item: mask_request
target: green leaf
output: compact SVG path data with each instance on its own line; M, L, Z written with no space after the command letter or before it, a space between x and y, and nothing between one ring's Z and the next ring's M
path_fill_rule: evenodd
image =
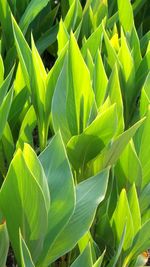
M81 39L83 40L84 37L86 37L86 39L90 36L92 31L93 31L94 25L94 15L92 9L90 5L90 0L87 7L87 5L86 5L83 11L83 18L81 32Z
M20 121L24 116L27 109L27 102L29 99L29 92L25 86L24 88L19 91L18 94L14 91L14 96L10 110L9 115L9 123L12 131L15 136L15 131L17 136L18 135L17 132L18 125L20 125Z
M32 74L34 74L34 85L37 89L35 89L35 93L37 91L36 95L37 94L39 98L42 103L44 102L45 90L45 84L44 84L46 80L47 76L47 74L44 66L40 56L35 46L35 44L32 36L32 64L33 68L32 70ZM39 87L43 88L40 90L42 91L41 93L38 87ZM38 69L37 67L38 64Z
M139 38L135 27L134 25L132 30L131 37L131 46L133 49L133 57L135 65L135 70L137 70L142 60L141 52L140 47L140 43Z
M58 56L59 56L61 52L69 40L69 35L64 23L62 20L62 18L59 23L59 30L57 35L58 47L58 53L57 51Z
M124 186L128 184L132 185L134 182L139 188L141 187L142 179L142 167L139 159L136 153L133 141L130 141L122 153L116 165L115 172L115 173L119 180L119 184L124 187Z
M21 65L21 68L23 73L24 79L29 90L30 90L30 78L32 75L32 62L31 51L21 31L14 18L12 16L12 21L14 37L17 51L18 53L19 60Z
M146 32L144 36L140 39L140 46L142 55L144 55L146 51L147 46L150 39L150 31L149 31L147 32Z
M6 78L0 85L0 105L1 105L6 94L9 88L11 81L14 70L14 66Z
M145 90L146 93L149 99L150 99L150 93L149 89L150 79L150 71L147 76L142 89Z
M47 179L45 175L44 171L40 162L37 157L35 152L34 151L28 144L24 144L23 151L23 156L26 164L30 172L36 179L36 180L41 188L43 192L43 195L45 200L45 204L47 209L47 213L48 213L50 205L50 195L48 186Z
M116 162L119 158L121 154L130 140L134 135L137 130L142 124L144 122L145 118L143 118L143 119L139 121L123 133L116 138L114 142L104 149L102 152L93 162L91 160L92 166L93 164L96 172L96 170L98 171L110 165L112 165L116 163Z
M7 0L2 0L4 1L0 1L0 19L3 30L4 39L6 48L9 49L13 43L14 38L13 37L12 27L11 20L11 11Z
M133 223L134 229L134 237L140 229L141 227L141 214L139 204L137 192L135 185L136 184L133 184L129 192L128 193L128 197L129 205L132 216Z
M109 263L108 267L115 267L118 261L121 254L125 238L126 232L126 224L125 227L124 227L120 242L118 245L117 250L115 253L115 255L114 255Z
M71 36L69 46L69 61L68 65L69 71L69 76L67 102L67 117L70 130L72 135L79 134L84 130L88 123L89 115L90 115L91 107L93 103L93 97L94 99L93 93L92 86L91 88L90 74L85 63L83 59L76 41L74 36L72 33Z
M19 21L19 26L23 33L25 34L30 24L40 12L44 7L48 4L49 0L31 0L27 6L27 7L24 13L21 18L20 23Z
M150 69L150 51L147 51L140 64L138 69L136 73L136 83L135 87L138 87L136 88L141 89L142 85L143 87L143 83L144 83L146 78L149 73Z
M6 262L8 253L9 245L9 238L6 225L6 222L2 223L4 224L0 224L0 265L1 267L5 267L6 266Z
M134 21L133 14L132 6L130 0L117 0L118 6L119 17L120 23L121 23L123 28L124 28L125 32L131 32L132 29L134 25Z
M4 79L4 66L2 57L0 54L0 88L2 84Z
M21 262L21 266L24 267L35 267L35 266L32 260L31 255L27 246L22 236L20 230L19 232L19 236L20 246Z
M127 82L130 80L128 79L133 79L132 75L134 75L134 65L133 58L130 51L127 41L127 40L123 31L122 29L121 34L121 48L119 52L119 59L122 65L122 69L125 81ZM126 64L127 63L129 64Z
M67 143L71 137L71 133L70 132L68 123L67 119L66 108L67 94L68 74L68 55L65 59L64 64L61 71L57 81L56 86L53 97L52 102L52 109L51 107L52 113L52 120L53 126L55 133L59 131L60 130L64 142Z
M83 132L83 133L77 136L73 136L70 140L67 145L67 149L69 158L73 166L77 169L80 167L84 167L85 164L92 159L97 156L97 155L110 141L114 135L116 131L117 123L117 117L115 104L105 111L96 117L96 118Z
M132 247L131 248L125 260L123 265L124 267L129 264L131 260L132 260L142 253L142 252L147 250L150 246L149 230L150 226L150 220L148 220L141 228L136 235L133 241Z
M125 189L124 188L121 192L117 205L111 220L112 227L116 236L118 245L121 240L125 225L126 225L126 231L123 245L123 249L126 250L132 245L132 243L134 235L134 229L132 217Z
M73 32L75 29L79 24L82 18L82 7L79 0L74 0L71 5L65 18L64 23L65 26L68 32L70 33L71 29Z
M102 37L103 31L102 24L100 24L100 25L90 36L86 41L82 47L81 51L84 58L85 58L85 56L87 52L87 50L89 50L91 54L93 59L94 59L94 56L95 58L97 52L100 48L102 43Z
M101 23L104 18L108 17L108 2L106 1L100 1L102 2L94 1L97 2L95 5L94 9L93 7L94 11L94 14L95 24L98 25Z
M55 89L58 78L60 74L61 70L63 66L64 60L66 53L67 46L62 51L51 70L49 72L47 77L46 86L46 100L45 98L46 104L45 103L46 112L46 116L48 119L51 110L51 106L53 94Z
M102 265L105 254L105 250L102 254L97 260L94 264L93 267L101 267Z
M107 247L108 253L114 249L114 236L112 228L110 222L110 218L106 209L107 204L106 199L104 203L104 208L105 210L101 212L101 210L98 211L97 219L97 223L95 228L96 230L96 239L98 243L101 247L101 249L105 249L105 247ZM116 199L114 204L115 206L116 201ZM103 210L103 205L102 208Z
M150 188L150 184L148 183L144 188L140 194L139 199L141 213L142 215L146 213L147 210L149 210L150 203L149 202Z
M16 95L20 93L20 92L26 85L24 78L24 75L22 71L20 61L17 67L15 79L14 84L14 90Z
M105 70L103 62L101 56L100 52L98 50L95 63L94 72L93 83L93 87L95 95L95 97L98 109L99 108L101 104L102 106L106 93L106 91L108 80Z
M74 210L75 200L75 194L73 178L68 160L63 142L60 133L57 133L55 137L51 141L46 149L40 154L39 158L41 162L44 169L51 194L51 205L48 216L48 229L43 249L43 254L44 256L48 254L51 247L57 237L66 225Z
M40 54L41 54L49 47L54 44L57 39L58 29L58 24L55 25L45 32L36 42L36 46Z
M70 267L77 267L86 265L86 267L91 267L93 266L92 261L92 257L90 245L87 245L87 246L83 252L79 256L75 261Z
M144 89L144 87L141 92L140 105L140 116L142 117L146 115L148 109L149 103L150 105L150 100L147 94Z
M124 94L127 107L126 106L127 118L130 116L130 110L132 106L133 101L135 101L135 97L137 97L137 92L138 92L135 87L135 70L133 58L129 49L127 42L127 40L124 34L123 29L121 32L121 49L120 49L118 57L121 64L121 68L122 74L124 81L123 90L123 94Z
M85 61L90 73L91 79L92 80L93 79L94 65L94 64L91 54L89 50L87 50L87 55L86 53Z
M31 240L42 240L47 228L47 211L44 194L42 189L34 173L31 172L25 162L25 159L21 150L18 150L15 155L11 163L6 177L0 192L0 205L3 213L6 219L10 239L17 259L20 264L19 243L19 228L20 228L30 250L31 248ZM34 246L34 253L36 250L36 246Z
M149 165L150 167L149 150L150 152L149 138L148 138L150 131L150 108L148 108L147 116L144 124L141 130L142 131L142 135L140 137L140 145L139 158L141 162L142 168L143 179L142 180L142 187L144 187L149 181L150 170Z
M2 137L2 141L3 147L5 154L8 164L10 164L10 162L12 159L15 147L13 138L10 127L8 123L6 123L6 125L4 129Z
M0 123L1 121L0 128L0 140L3 134L4 128L5 128L8 117L9 111L11 106L12 98L13 91L11 88L10 90L5 97L2 104L1 103L0 110Z
M51 115L50 114L46 114L46 99L45 101L46 95L46 84L47 74L44 66L40 56L35 46L33 38L32 39L32 76L31 83L32 95L32 99L36 114L37 114L38 123L39 135L40 146L41 150L45 148L47 139L48 129L49 118L45 116Z
M104 199L107 187L108 179L109 169L102 170L102 172L95 176L86 180L78 185L76 189L76 203L75 210L71 218L68 223L60 234L55 241L53 245L49 250L45 257L40 258L40 260L37 265L37 267L41 267L46 266L52 262L72 249L86 232L89 230L93 221L98 204ZM84 220L84 225L83 223Z
M105 44L107 53L107 60L111 68L113 68L116 62L118 62L118 58L116 52L111 43L105 30L103 26L103 31Z
M112 104L116 103L117 112L118 118L118 125L116 135L121 134L123 132L124 128L123 106L123 104L121 90L120 86L118 72L116 64L115 67L114 67L108 83L107 89L110 100Z
M26 113L26 114L22 122L20 130L19 135L17 142L16 147L19 148L23 149L24 143L27 143L31 145L32 147L33 145L33 140L32 140L33 138L32 133L36 125L36 123L37 121L35 112L33 106L31 106Z

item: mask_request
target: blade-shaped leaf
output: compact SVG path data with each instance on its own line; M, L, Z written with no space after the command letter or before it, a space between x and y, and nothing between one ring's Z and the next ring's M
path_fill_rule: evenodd
M21 18L20 23L19 21L19 25L23 33L25 34L30 24L40 12L44 7L48 4L49 0L31 0L27 6L27 7L24 13Z
M137 192L135 185L134 183L133 185L128 193L128 198L130 209L132 216L133 223L134 229L134 234L135 236L140 229L141 227L141 214L139 204Z
M117 112L118 118L118 125L116 135L121 134L123 132L124 128L123 106L122 96L121 91L119 80L118 71L117 72L117 67L116 64L113 70L108 83L108 87L107 88L110 100L112 104L115 103L116 103Z
M75 210L71 218L68 223L64 229L60 234L56 240L51 248L43 253L44 254L37 265L39 267L45 266L52 262L72 249L86 232L88 231L93 221L96 209L99 203L104 199L107 187L108 179L109 169L105 169L104 171L93 177L79 184L76 189L76 193L77 197ZM84 225L83 223L84 220Z
M0 88L2 83L3 83L4 77L4 66L2 57L0 54ZM1 55L1 51L0 53Z
M23 155L27 166L30 171L37 181L41 188L43 192L43 195L45 199L45 204L47 209L47 213L48 213L50 205L50 195L47 180L43 169L41 164L36 155L36 154L32 148L28 144L24 144L23 151Z
M83 59L76 41L74 36L72 33L71 36L69 47L69 61L68 65L69 71L69 77L67 101L67 117L70 130L72 135L79 134L82 132L87 125L93 101L93 97L94 97L90 79L90 74L85 63Z
M150 226L150 220L148 220L141 228L136 235L133 241L132 247L131 247L130 251L124 261L123 267L124 265L124 267L128 265L132 259L136 258L139 255L144 251L146 251L150 246L149 230Z
M53 127L55 132L61 131L62 137L65 143L67 143L71 137L71 133L70 132L68 123L67 118L66 110L67 92L68 74L68 57L66 57L65 60L64 64L59 76L54 93L52 101L52 117Z
M132 217L128 201L125 189L124 188L121 192L117 205L117 206L112 217L111 222L114 232L116 235L118 245L121 240L125 225L126 225L126 231L123 246L124 250L127 250L132 244L133 239L134 235L134 230Z
M134 135L137 130L143 123L145 119L144 117L143 119L138 122L131 127L123 133L117 137L115 141L103 150L101 154L94 160L94 166L95 170L98 169L98 171L106 167L107 166L115 164L118 159L123 151L130 140ZM93 162L92 163L93 165Z
M106 93L106 91L108 80L105 70L103 62L101 56L100 52L98 52L97 55L95 63L94 72L93 83L93 87L95 95L95 97L98 109L99 108L101 104L102 106Z
M149 154L150 148L149 144L149 140L150 126L149 124L150 120L150 108L148 108L148 111L146 119L144 124L141 130L142 131L142 135L140 137L140 145L139 158L141 162L142 166L143 177L142 184L143 187L148 183L149 179L149 170L150 172L149 163L150 165Z
M0 265L1 267L5 267L6 266L6 262L9 246L9 240L6 224L6 222L2 223L4 224L0 224Z
M5 1L0 1L0 18L1 24L3 28L4 39L5 41L5 45L7 48L8 49L13 43L14 38L13 37L12 27L11 20L11 12L10 7L7 0L3 0Z
M69 158L73 166L77 169L80 167L82 167L89 161L93 158L97 156L97 155L110 141L114 135L116 131L117 123L117 118L116 109L115 105L112 105L112 106L102 113L96 117L96 118L83 132L83 133L77 136L73 136L70 140L67 145L67 149Z
M2 141L5 154L8 164L9 162L9 165L12 159L15 147L13 138L10 127L8 123L9 122L7 122L3 132Z
M74 31L76 27L79 23L81 21L82 15L82 8L79 0L74 0L71 5L69 10L65 18L64 23L66 28L69 33L71 30Z
M136 153L133 141L130 141L122 153L116 165L115 170L116 176L120 179L119 184L124 187L125 185L130 184L132 185L134 183L140 188L142 181L142 167L139 159Z
M30 249L30 240L35 240L43 238L45 232L47 228L47 212L45 200L42 189L36 179L30 171L27 166L21 150L18 150L13 159L10 165L7 175L0 192L0 205L7 222L7 225L10 238L18 262L20 262L19 247L19 228L20 228L27 243Z
M93 266L92 261L92 257L90 245L87 245L87 246L83 252L79 256L75 261L70 267L77 267L86 265L86 267L91 267Z
M6 94L9 88L12 77L14 70L14 66L6 78L0 86L0 105L1 105Z
M102 254L94 264L93 267L101 267L102 265L105 254L105 250Z
M72 175L68 159L66 153L65 149L60 133L57 133L48 146L39 157L45 172L51 194L51 206L48 217L48 229L45 241L43 250L43 254L47 253L47 251L54 242L57 237L65 226L68 221L74 210L75 200L74 184Z
M18 54L20 62L24 77L24 79L29 89L30 89L30 74L32 77L32 62L31 51L21 31L14 18L12 17L13 30L14 34L15 41L16 47Z
M100 49L102 41L102 33L103 35L102 23L90 36L86 41L83 46L81 50L83 56L85 59L85 56L87 52L87 50L89 50L92 56L93 59L95 57L98 50Z
M57 35L58 47L58 53L57 51L58 56L59 56L61 52L69 40L69 35L64 23L62 20L62 18L59 23L59 30Z
M119 0L117 1L118 5L119 19L123 27L126 32L131 32L132 28L134 24L133 12L132 7L130 0Z
M21 262L21 266L24 267L35 267L35 266L32 260L31 255L27 246L22 236L20 230L19 232L19 236L20 246Z
M0 139L1 139L4 129L5 128L8 117L8 116L10 109L12 101L13 90L11 89L5 97L2 104L1 103L0 110L0 123L1 121L0 126Z

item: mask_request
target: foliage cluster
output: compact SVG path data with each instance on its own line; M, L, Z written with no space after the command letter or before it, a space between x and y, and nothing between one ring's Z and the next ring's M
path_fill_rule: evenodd
M0 0L0 188L0 267L5 267L10 243L13 249L18 267L143 267L147 260L146 250L150 248L150 95L150 18L149 14L150 6L150 0L89 0L85 1L73 0L54 1L50 0Z

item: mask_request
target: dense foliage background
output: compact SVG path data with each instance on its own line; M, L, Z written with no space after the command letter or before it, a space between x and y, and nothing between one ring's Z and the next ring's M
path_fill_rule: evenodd
M150 244L150 141L150 0L144 0L83 0L64 0L60 1L44 0L0 0L0 188L0 267L12 267L16 265L22 267L143 267L148 260L148 251Z

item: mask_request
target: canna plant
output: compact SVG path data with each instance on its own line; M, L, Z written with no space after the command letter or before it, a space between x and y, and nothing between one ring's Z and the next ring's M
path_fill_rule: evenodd
M0 186L0 267L10 267L7 258L12 247L17 266L26 267L144 267L148 260L148 250L150 246L150 203L149 199L150 191L149 142L150 126L150 36L147 27L149 16L148 12L149 4L148 0L132 2L128 0L102 1L93 0L87 1L72 0L58 1L47 0L41 1L13 1L5 0L0 2L0 53Z

